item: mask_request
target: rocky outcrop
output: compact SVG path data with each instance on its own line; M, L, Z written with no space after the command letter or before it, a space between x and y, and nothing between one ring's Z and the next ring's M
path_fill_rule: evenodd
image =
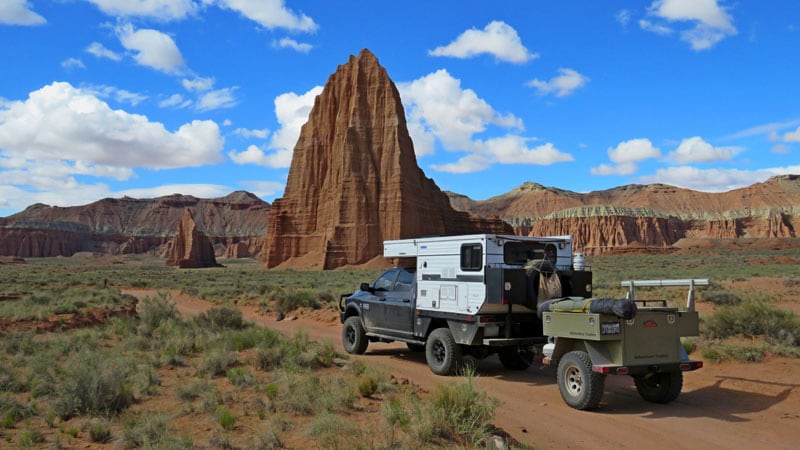
M192 268L219 267L214 254L213 245L205 234L199 231L190 209L186 208L174 237L168 245L166 265L181 268Z
M294 151L284 196L272 204L263 261L267 267L296 266L327 269L349 265L363 264L383 254L382 240L422 236L473 233L481 231L511 233L512 229L497 218L485 219L452 209L447 197L417 165L413 145L407 130L405 115L397 89L375 56L365 49L356 57L352 56L330 76L321 94L316 98L307 123L303 127Z
M258 256L262 248L270 205L249 192L238 191L221 198L202 199L191 196L176 194L152 199L108 198L87 205L68 207L58 207L36 204L17 214L0 219L0 255L34 257L70 256L79 251L108 254L142 254L163 255L167 244L175 233L185 208L192 208L197 225L210 239L219 255L226 254L227 246L245 242L249 257Z

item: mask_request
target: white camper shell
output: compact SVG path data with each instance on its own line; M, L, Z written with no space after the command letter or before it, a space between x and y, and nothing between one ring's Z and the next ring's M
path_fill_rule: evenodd
M494 299L487 279L492 279L492 273L499 269L519 269L530 260L548 260L557 271L572 270L572 236L524 237L509 235L476 234L472 235L433 237L384 241L384 258L415 258L417 291L416 308L422 311L436 311L470 315L510 312L506 305L512 304L512 312L535 312L531 306L505 298Z

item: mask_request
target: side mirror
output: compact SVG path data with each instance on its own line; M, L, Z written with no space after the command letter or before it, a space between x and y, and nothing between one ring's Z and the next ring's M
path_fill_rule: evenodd
M369 284L367 283L361 283L360 288L361 291L371 292L371 288Z

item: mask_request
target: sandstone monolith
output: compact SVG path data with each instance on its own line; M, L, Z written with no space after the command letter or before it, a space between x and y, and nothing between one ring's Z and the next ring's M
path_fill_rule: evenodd
M207 236L199 230L190 209L187 208L182 217L175 236L168 245L166 265L181 268L193 268L218 267L219 265L216 260L213 246Z

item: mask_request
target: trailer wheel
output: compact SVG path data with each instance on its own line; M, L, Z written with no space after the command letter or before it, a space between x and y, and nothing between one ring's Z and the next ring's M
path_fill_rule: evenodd
M668 372L652 373L640 376L635 376L634 380L637 390L642 398L648 401L656 403L668 403L676 399L679 395L682 389L683 377L683 373L678 370L673 372Z
M462 355L461 348L455 341L449 329L445 327L435 329L430 335L426 344L426 360L432 372L439 375L451 375L458 369Z
M345 320L342 331L342 340L343 346L346 352L352 354L363 354L366 350L369 342L367 338L359 316L351 316Z
M605 375L593 372L590 357L585 351L572 351L561 357L558 367L557 374L559 390L564 401L571 407L581 410L593 409L598 406L603 395L605 379Z
M504 368L508 370L525 370L529 368L533 362L535 354L528 347L518 346L513 346L509 347L503 347L498 352L498 356Z

